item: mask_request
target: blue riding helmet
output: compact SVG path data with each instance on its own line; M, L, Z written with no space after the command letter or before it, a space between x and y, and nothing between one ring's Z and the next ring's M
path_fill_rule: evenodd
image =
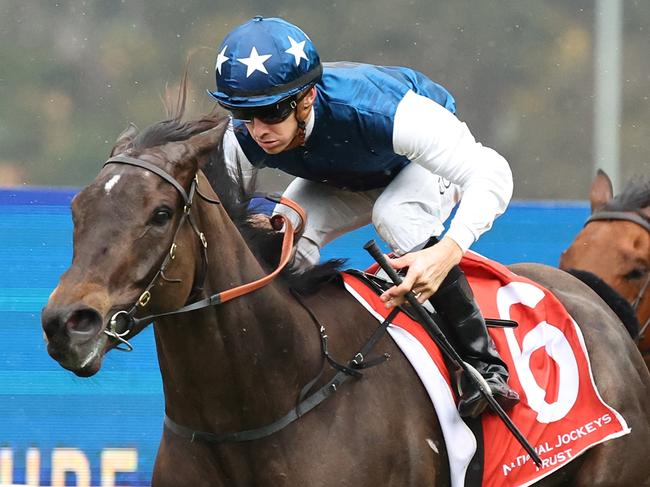
M308 86L318 81L322 73L322 67L318 53L308 36L296 26L279 18L265 18L257 16L233 30L227 35L219 48L215 68L217 91L208 91L224 108L250 108L267 106L296 95Z

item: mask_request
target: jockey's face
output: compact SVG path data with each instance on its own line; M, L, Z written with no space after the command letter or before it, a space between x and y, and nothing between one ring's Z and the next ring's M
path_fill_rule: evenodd
M311 110L316 94L315 88L313 88L299 101L295 111L295 116L290 115L285 119L277 123L271 123L265 122L256 117L246 123L247 129L257 144L268 154L277 154L287 150L295 148L299 143L299 134L298 119L302 120L306 120Z
M249 132L257 144L266 152L270 154L277 154L287 149L296 136L298 131L297 119L293 116L289 116L288 118L278 123L272 124L266 123L257 118L253 118L251 122L246 122L246 126Z

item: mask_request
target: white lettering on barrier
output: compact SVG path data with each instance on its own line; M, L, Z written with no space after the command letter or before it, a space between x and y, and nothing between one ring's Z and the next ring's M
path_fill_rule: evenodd
M119 449L106 449L102 451L101 458L101 483L102 487L115 487L115 474L118 472L136 472L138 460L137 450L133 449L121 448Z
M0 484L9 484L13 483L13 451L8 448L0 448Z
M64 487L66 484L65 480L67 471L76 474L76 487L90 487L91 474L89 461L86 456L81 450L74 448L55 448L52 454L52 487Z
M526 395L527 403L537 414L537 421L541 423L549 423L563 419L577 401L579 380L577 361L564 334L556 327L543 320L524 336L520 347L513 329L503 329L513 358L518 377ZM510 307L515 304L521 304L534 309L544 297L544 292L532 284L521 282L512 282L497 291L497 305L500 318L510 320ZM542 348L554 361L558 369L558 387L557 398L553 403L546 402L546 391L538 385L531 368L530 361L533 353Z
M79 487L90 486L91 478L90 462L82 450L75 448L57 448L52 451L52 470L51 487L58 487L65 486L66 473L73 473L76 478L75 485ZM116 473L136 472L138 463L138 453L136 448L114 448L112 449L104 449L101 454L101 487L115 487ZM39 448L30 448L26 450L25 471L25 486L36 487L40 486L41 462L41 454ZM12 448L0 448L0 485L10 485L14 483L14 453Z
M40 451L35 448L29 448L26 452L26 458L25 467L26 471L25 478L25 485L38 487L40 484ZM14 468L13 461L13 450L9 448L0 448L0 484L5 485L9 485L13 484L13 472Z
M30 486L40 486L40 477L41 457L40 450L36 448L29 448L26 453L26 484Z

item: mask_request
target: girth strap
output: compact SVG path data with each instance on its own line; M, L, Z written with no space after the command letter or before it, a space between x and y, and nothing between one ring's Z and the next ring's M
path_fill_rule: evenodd
M313 409L338 390L339 386L354 376L345 370L339 370L333 378L315 392L303 400L281 418L268 425L259 428L237 432L220 434L202 431L197 431L177 423L165 415L164 424L168 429L179 436L190 439L192 441L200 440L212 443L242 442L255 440L267 437L281 430ZM351 368L365 368L385 362L389 357L388 353L364 365L364 356L368 354L385 332L388 326L401 308L395 308L378 327L367 342L349 363ZM301 395L310 389L322 373L322 369L315 379L311 381L303 388ZM323 337L324 330L321 326L319 331Z
M212 443L239 442L257 440L271 435L279 431L311 410L337 391L339 386L348 380L350 376L342 372L338 372L329 382L288 412L285 416L270 424L259 428L232 433L220 434L202 431L197 431L172 421L166 414L164 420L164 425L176 434L182 437L189 438L191 441L200 440Z

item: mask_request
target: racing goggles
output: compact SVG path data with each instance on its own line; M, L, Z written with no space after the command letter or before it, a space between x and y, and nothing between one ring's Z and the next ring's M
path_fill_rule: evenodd
M257 119L266 124L276 124L284 121L291 115L296 108L297 104L300 100L292 96L292 97L282 100L275 104L260 107L238 108L226 107L231 113L233 118L239 120L250 123L253 119Z

